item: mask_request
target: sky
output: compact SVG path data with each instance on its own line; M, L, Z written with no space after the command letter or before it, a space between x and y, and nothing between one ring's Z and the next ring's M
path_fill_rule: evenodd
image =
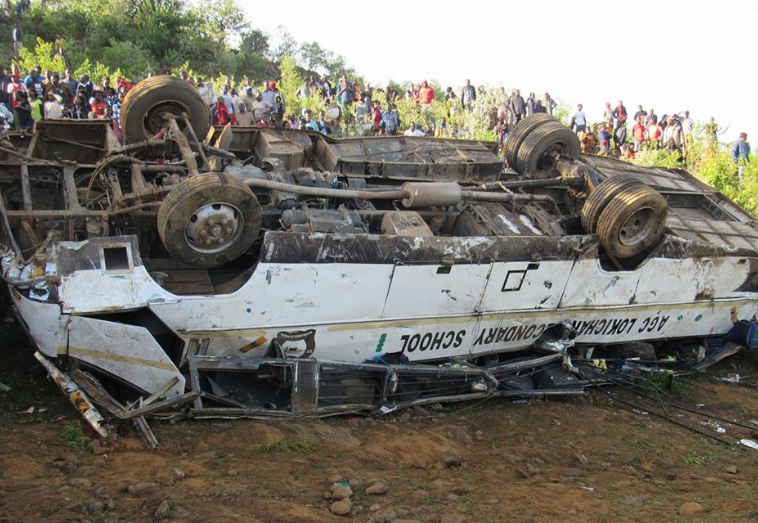
M706 122L712 115L723 129L720 140L731 143L744 130L755 152L758 144L758 65L756 61L758 1L640 0L629 2L586 0L579 2L544 0L534 5L529 2L417 2L390 0L325 9L323 2L288 0L286 10L279 3L241 2L254 26L270 34L275 44L278 25L282 25L300 42L317 40L323 47L341 55L374 86L385 86L388 79L415 81L434 79L458 92L468 77L472 83L521 89L521 94L550 92L553 97L575 105L581 102L591 122L600 120L606 101L615 106L620 99L632 115L640 104L660 115L689 110L693 119Z

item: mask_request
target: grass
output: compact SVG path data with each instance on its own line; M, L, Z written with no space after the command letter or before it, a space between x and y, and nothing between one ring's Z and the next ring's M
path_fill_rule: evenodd
M312 445L304 441L289 438L285 438L277 442L265 444L258 444L250 446L248 450L253 452L266 453L278 452L294 454L307 454L311 453L313 449Z
M80 432L77 426L73 424L66 424L63 432L63 436L68 445L75 451L86 451L91 452L92 448L90 444L86 443L81 440Z

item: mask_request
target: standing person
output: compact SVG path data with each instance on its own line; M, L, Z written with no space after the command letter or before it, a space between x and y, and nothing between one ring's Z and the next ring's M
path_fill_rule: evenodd
M71 119L89 119L90 108L88 103L85 99L84 94L78 94L74 100L74 104L71 109Z
M625 124L622 124L614 130L613 137L614 144L616 149L620 151L622 147L626 144L627 140L627 128Z
M252 112L248 111L245 104L239 105L239 112L235 115L236 121L236 125L241 126L253 126L253 117Z
M694 124L690 116L689 111L685 111L684 116L681 121L682 129L684 134L685 142L690 144L692 141L692 136L694 128Z
M384 132L389 135L397 135L398 130L400 126L400 120L394 104L390 104L387 110L382 114L381 127Z
M52 92L61 98L61 103L67 107L71 106L73 103L73 94L68 85L60 80L58 73L54 73L51 82L45 86L45 94ZM48 99L46 95L46 100Z
M654 109L651 108L650 112L646 117L644 121L645 125L649 127L651 122L658 123L658 116L655 114Z
M628 116L627 110L620 99L613 113L613 117L615 118L615 128L617 129L626 123Z
M536 97L534 92L530 93L526 101L526 115L527 117L532 115L535 113L536 101Z
M520 94L520 90L514 89L510 102L510 109L513 114L514 120L514 125L519 123L526 115L526 104L523 98Z
M14 117L16 128L22 130L32 128L34 124L34 120L32 117L32 108L28 100L27 94L22 90L18 90L13 93L17 104L14 110Z
M12 82L11 77L4 73L4 70L2 66L0 66L0 104L4 105L8 109L10 109L10 97L8 91L8 87Z
M46 100L44 103L44 119L59 119L63 117L63 111L62 98L57 94L51 90L48 90L46 94Z
M739 183L743 180L745 166L750 160L750 153L751 151L749 143L747 141L747 135L745 132L741 132L738 139L734 143L732 149L732 154L733 160L737 168L737 172Z
M252 105L251 109L253 113L253 118L255 123L262 121L266 115L273 110L273 105L267 101L263 99L263 93L258 92L256 95L255 100Z
M648 116L647 115L648 113L644 110L642 105L638 105L638 109L636 113L634 115L634 120L637 121L639 117L642 117L644 122L644 118Z
M542 103L545 109L547 114L553 115L555 109L557 104L552 98L548 92L544 92Z
M643 123L643 116L641 115L636 117L636 122L632 129L632 134L634 145L634 152L638 152L640 151L645 140L646 129Z
M14 110L19 103L19 100L15 96L15 92L20 91L24 91L24 87L20 80L20 77L17 72L10 75L11 79L11 83L7 87L7 92L9 96L11 104L11 109Z
M276 82L272 82L272 87L274 102L274 106L279 122L283 119L286 107L286 102L282 93L278 89Z
M24 80L24 85L26 89L34 89L37 94L37 98L40 99L44 96L45 82L46 81L45 77L41 75L39 69L35 68L30 71L28 75Z
M217 99L212 85L208 83L207 85L202 77L198 77L196 84L196 88L200 95L203 100L208 107L212 107Z
M647 138L651 147L654 149L659 149L660 143L662 137L663 131L661 127L656 120L649 120L647 131Z
M82 74L76 89L76 96L81 94L84 98L88 103L91 97L94 87L90 80L89 76L86 74Z
M345 74L339 80L337 97L339 102L342 107L349 107L353 102L353 87L352 83L347 81Z
M705 127L706 138L711 146L716 144L718 140L718 126L715 121L714 117L710 117L709 122Z
M476 101L477 94L475 88L471 84L469 79L467 79L465 85L462 89L461 94L461 103L467 110L471 110L472 103Z
M399 94L396 89L392 88L392 86L388 85L386 92L386 98L387 104L390 104L395 103L399 95Z
M537 100L535 104L534 113L535 114L543 114L547 112L546 108L543 105L541 100Z
M372 117L374 128L375 133L378 133L380 129L382 118L382 113L379 100L374 100L372 110ZM321 117L321 111L318 116Z
M587 119L585 114L583 111L583 107L582 103L577 105L577 110L573 116L572 116L570 128L578 134L579 133L584 132L587 126Z
M218 96L216 105L211 109L211 116L213 124L214 125L224 126L228 124L235 124L234 116L230 112L226 104L223 96Z
M611 106L610 102L605 102L605 108L603 114L603 122L609 124L613 127L614 121L614 111Z
M37 93L35 89L31 88L27 90L28 102L31 108L31 116L34 122L40 121L43 117L43 102L37 97Z
M106 112L110 105L105 99L102 92L96 89L93 93L94 100L90 104L91 109L91 113L89 116L90 119L106 119Z
M17 23L12 30L13 51L15 56L20 56L20 52L23 47L23 33L19 25Z

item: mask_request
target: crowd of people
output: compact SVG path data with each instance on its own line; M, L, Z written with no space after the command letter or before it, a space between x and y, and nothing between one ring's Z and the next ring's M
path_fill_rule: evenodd
M447 116L437 120L429 110L438 95L427 81L416 84L411 83L402 95L390 85L385 89L375 89L368 84L362 87L344 75L333 84L328 78L312 75L305 78L295 94L302 109L299 114L288 112L285 97L273 80L258 88L247 78L239 88L226 84L218 94L211 83L183 72L180 78L195 87L208 107L213 125L272 126L310 130L328 135L340 135L343 121L348 113L366 134L420 136L457 136L458 128L448 127L448 119L458 111L471 111L476 99L486 94L483 87L475 88L468 79L457 93L449 86L440 98L446 100ZM104 76L96 84L85 74L75 78L67 68L62 76L56 72L43 70L38 66L24 74L13 64L7 74L0 66L0 129L27 129L43 118L102 119L111 121L117 137L121 138L120 123L121 105L132 84L120 76L112 86L110 77ZM577 134L584 152L632 159L640 150L666 148L684 160L694 132L694 123L688 110L658 117L654 109L646 110L640 104L631 119L623 101L614 106L606 102L601 121L591 125L580 103L568 124ZM508 93L501 88L494 93L499 106L489 114L490 126L503 148L515 124L534 113L554 114L558 105L548 92L539 97L531 92L525 99L517 88ZM402 122L397 110L397 103L401 96L419 105L422 121ZM732 153L741 174L750 157L750 147L744 134L733 144ZM718 127L712 117L705 128L707 139L716 144ZM59 38L58 52L65 52L65 41ZM315 103L304 103L315 97Z

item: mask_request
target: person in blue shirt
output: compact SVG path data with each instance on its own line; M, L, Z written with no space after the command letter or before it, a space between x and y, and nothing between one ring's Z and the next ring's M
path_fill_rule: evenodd
M743 178L745 165L750 161L750 146L747 140L747 134L743 131L739 136L738 140L735 141L732 148L732 155L734 163L738 166L738 177L741 182Z
M310 111L306 111L304 116L305 118L305 129L313 131L318 132L320 131L319 126L317 122L312 120L312 116Z
M397 132L400 126L400 120L394 104L389 106L388 110L383 112L381 120L380 127L387 135L397 135Z

